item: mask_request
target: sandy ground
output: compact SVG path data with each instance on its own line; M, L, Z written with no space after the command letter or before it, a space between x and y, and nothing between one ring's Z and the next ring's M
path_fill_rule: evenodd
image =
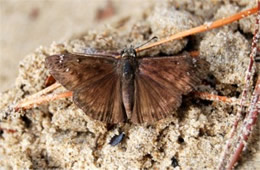
M153 1L111 1L114 9L111 16L109 12L98 17L98 9L107 9L104 1L32 1L10 1L0 0L1 39L0 44L0 68L1 90L6 90L1 94L0 107L0 124L2 128L15 129L15 133L5 130L1 132L0 141L0 166L6 169L70 168L79 169L216 169L222 150L235 117L237 106L195 99L192 95L185 96L181 107L170 117L151 125L134 125L130 123L109 126L101 122L93 120L74 105L70 98L53 102L22 112L14 112L11 106L23 98L44 88L44 83L49 73L44 64L46 56L60 53L66 50L74 52L81 52L90 48L108 50L116 50L121 49L130 44L136 45L146 41L153 36L161 38L196 26L200 24L232 14L256 5L253 1L233 1L233 3L209 0L205 1L164 1L160 3ZM249 59L250 44L254 27L254 17L249 17L225 27L170 43L144 52L150 55L174 55L182 51L193 50L199 50L202 57L210 63L210 77L204 78L212 83L198 87L202 91L206 91L231 97L239 97L244 83L244 77ZM259 151L259 120L257 126L237 169L260 169ZM125 138L121 143L115 146L110 145L111 138L121 132L125 132ZM19 59L19 74L16 70ZM60 88L56 92L64 91L66 89Z

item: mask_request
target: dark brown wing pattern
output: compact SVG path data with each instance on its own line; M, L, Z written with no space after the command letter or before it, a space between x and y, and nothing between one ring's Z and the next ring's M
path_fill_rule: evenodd
M46 65L50 72L53 77L67 89L72 91L77 89L79 89L77 88L85 82L91 83L90 84L104 76L112 72L115 72L116 64L117 64L117 60L111 57L108 57L96 55L78 55L67 53L69 54L63 54L50 56L46 58Z
M126 119L123 110L120 87L120 77L117 72L117 60L111 57L100 55L86 55L64 54L62 55L55 55L47 57L46 61L46 65L53 77L67 89L73 91L73 99L76 105L80 108L87 114L93 118L97 120L103 121L109 123L115 123L122 122Z
M182 95L189 93L193 89L201 82L201 78L206 75L202 71L203 63L202 61L198 61L194 59L187 55L182 56L160 57L153 57L143 58L138 60L139 67L135 77L135 100L134 107L131 119L132 123L154 122L167 117L175 110L180 106L182 99Z

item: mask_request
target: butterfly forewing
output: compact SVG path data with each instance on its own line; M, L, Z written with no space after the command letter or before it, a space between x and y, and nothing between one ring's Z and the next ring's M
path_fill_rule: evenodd
M135 123L152 122L165 118L171 114L175 110L179 107L181 103L182 95L190 92L194 87L200 83L201 79L205 74L202 71L202 62L197 60L193 59L187 55L171 57L151 57L138 59L138 69L135 76L135 99L133 111L131 121Z
M86 82L90 83L90 84L103 77L111 72L115 72L115 71L117 64L117 60L111 57L107 57L99 55L77 55L68 53L68 54L55 55L47 57L46 60L46 65L50 72L53 77L67 89L72 91L76 89L81 85Z
M114 58L108 56L100 55L84 55L66 54L61 55L55 55L47 57L46 64L54 78L66 88L69 90L73 91L73 100L77 106L83 110L87 114L93 118L97 120L103 121L109 123L115 123L122 122L126 119L124 115L122 102L121 97L121 91L120 76L118 75L117 68L118 60Z

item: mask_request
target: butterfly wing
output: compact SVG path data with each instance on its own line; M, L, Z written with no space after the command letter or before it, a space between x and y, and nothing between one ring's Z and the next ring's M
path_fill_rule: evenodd
M201 77L205 76L205 71L203 74L203 66L202 61L196 60L187 55L182 56L166 57L154 57L144 58L138 59L138 70L135 76L135 99L133 111L131 118L132 123L154 122L167 117L172 114L172 111L176 110L180 106L182 99L182 95L186 94L193 90L201 81Z
M68 54L53 55L46 58L46 65L50 72L53 77L67 89L71 91L78 89L78 87L87 81L91 83L100 78L114 71L116 66L117 60L112 57L108 57L101 55L81 55L66 53Z
M125 115L123 111L123 107L120 90L121 88L120 77L117 72L117 66L118 60L110 56L98 55L87 55L65 54L61 55L56 55L50 56L46 58L46 65L53 77L67 89L73 92L73 100L76 105L80 108L87 114L93 118L97 120L103 121L109 123L116 123L121 122L125 120Z

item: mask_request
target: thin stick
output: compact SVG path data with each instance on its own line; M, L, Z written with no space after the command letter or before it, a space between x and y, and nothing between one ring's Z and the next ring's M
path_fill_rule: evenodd
M252 100L250 105L250 109L249 113L244 121L240 131L242 135L239 137L238 141L238 145L236 149L235 148L235 152L232 157L227 169L230 170L235 166L235 164L238 160L241 153L242 152L245 145L248 140L250 134L252 133L253 127L256 124L259 113L260 108L259 104L260 106L260 76L259 76Z
M233 136L236 129L239 121L240 121L242 117L242 113L244 112L245 108L244 104L248 95L247 94L249 90L250 84L252 80L254 74L253 65L254 64L257 51L257 44L259 40L260 36L259 31L260 10L260 2L258 2L258 7L259 9L258 14L256 18L256 26L254 35L253 40L251 45L250 62L247 71L245 79L246 83L245 87L242 92L242 97L240 101L240 107L237 114L237 118L234 124L233 130L232 131L231 136Z
M239 100L238 99L233 97L231 98L224 96L215 95L207 92L195 92L192 94L196 95L194 96L204 100L215 101L219 102L228 103L233 105L237 105L239 104Z
M50 94L45 96L41 96L41 97L23 102L18 106L16 106L20 109L29 109L34 107L40 104L46 103L52 101L63 98L67 98L72 96L74 94L70 91L66 91L68 92L64 92L56 94Z
M26 99L38 97L46 94L52 91L53 91L58 88L61 87L61 84L57 83L55 83L50 86L34 94L30 96L28 96L30 97Z
M31 101L36 100L38 100L35 98L40 98L40 96L42 96L56 89L62 85L58 83L54 83L54 84L34 94L23 100L17 104L14 108L15 110L19 110L25 103L31 103Z
M248 16L253 14L257 12L259 8L255 7L245 11L243 11L232 16L222 19L220 19L216 21L209 24L205 24L201 26L196 27L182 32L180 32L171 36L151 44L144 46L140 48L136 49L136 52L140 52L159 45L178 39L183 38L187 36L192 35L210 30L216 28L220 27L224 25L228 24L241 19Z
M250 85L252 78L254 74L252 67L253 67L254 61L256 55L257 47L257 43L260 37L259 33L259 29L260 11L260 2L258 2L258 14L256 18L256 24L255 33L253 38L251 51L250 56L250 62L248 67L247 72L245 79L246 81L246 85L242 92L242 97L240 101L240 107L237 114L236 119L232 128L230 138L227 143L224 150L219 166L219 169L223 169L225 167L225 163L227 160L227 156L231 146L231 138L233 137L238 125L238 124L242 117L242 113L245 109L244 103L245 103L247 97L247 93L249 90Z

